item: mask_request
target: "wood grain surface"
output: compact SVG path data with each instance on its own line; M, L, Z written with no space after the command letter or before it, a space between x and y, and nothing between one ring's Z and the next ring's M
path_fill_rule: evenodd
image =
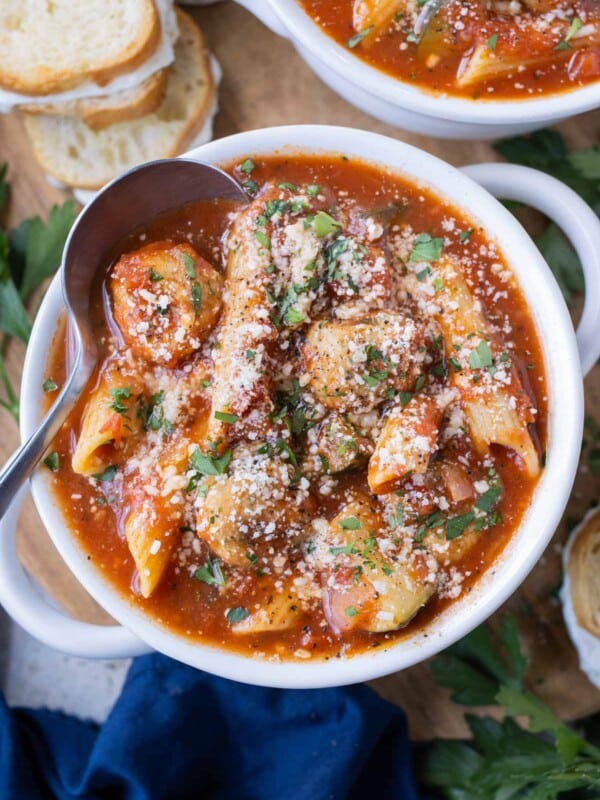
M254 128L295 123L325 123L358 127L387 134L411 143L457 165L498 159L490 145L478 142L449 142L401 132L381 123L358 111L333 93L309 71L288 41L276 37L233 1L191 11L201 25L224 71L214 135L218 137ZM578 669L576 655L566 635L555 591L560 582L560 549L566 535L566 523L561 526L543 558L508 605L517 615L531 662L529 677L533 689L565 718L575 718L600 709L600 694ZM405 708L413 737L421 739L436 736L460 736L466 731L460 710L449 702L446 692L435 687L426 663L373 682L380 694ZM60 559L30 502L23 511L19 534L19 553L28 570L69 612L82 619L102 623L111 621L84 591ZM49 185L34 158L17 115L0 116L0 161L9 161L12 190L7 221L9 225L35 213L46 214L52 203L63 201L67 196ZM575 149L600 142L600 110L566 122L558 128ZM599 498L600 478L587 474L582 463L566 518L578 518ZM12 420L0 408L0 463L7 457L18 443L18 433ZM587 411L600 423L600 367L596 367L586 381ZM18 345L10 348L8 359L11 374L18 379L24 349Z

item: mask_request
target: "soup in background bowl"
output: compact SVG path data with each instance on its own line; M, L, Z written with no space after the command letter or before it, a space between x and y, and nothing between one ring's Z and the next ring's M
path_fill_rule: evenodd
M412 30L424 3L400 0L301 0L301 5L326 33L361 59L395 78L434 92L476 100L516 100L552 94L584 86L600 80L600 6L593 0L503 0L458 2L454 0L443 2L418 41Z
M493 139L532 131L600 106L600 37L598 4L592 0L496 0L489 2L447 0L427 26L420 41L413 33L414 22L426 4L388 0L237 0L279 35L289 38L305 61L326 84L352 104L387 123L424 135L465 139Z
M33 493L53 540L81 582L112 615L152 647L200 668L246 682L302 688L360 681L416 663L463 636L509 596L540 556L565 506L577 463L582 421L581 377L573 331L557 286L537 250L512 216L474 181L424 152L384 137L346 129L301 126L245 133L201 147L190 156L230 168L252 197L246 207L192 204L159 219L116 246L92 298L91 313L103 354L97 373L53 449L55 455L33 477ZM59 290L55 281L40 311L26 359L23 393L23 435L33 430L48 380L60 385L66 367ZM544 178L528 171L529 187ZM56 333L50 359L46 344ZM574 217L586 217L571 201Z

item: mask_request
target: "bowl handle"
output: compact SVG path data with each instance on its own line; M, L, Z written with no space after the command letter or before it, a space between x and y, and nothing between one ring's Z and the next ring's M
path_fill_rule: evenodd
M50 647L74 656L106 659L127 658L150 652L151 648L127 629L119 625L104 626L81 622L70 617L63 610L53 607L24 571L16 552L16 529L21 505L27 491L25 486L20 492L0 523L0 602L9 615L32 636Z
M277 14L273 9L269 0L236 0L237 3L249 11L274 33L284 38L289 38L289 34Z
M465 167L461 170L496 197L523 202L539 210L555 222L565 233L579 256L585 279L585 293L584 304L576 335L583 374L587 374L600 356L600 220L596 214L578 194L559 180L535 169L518 165L499 163L485 163Z

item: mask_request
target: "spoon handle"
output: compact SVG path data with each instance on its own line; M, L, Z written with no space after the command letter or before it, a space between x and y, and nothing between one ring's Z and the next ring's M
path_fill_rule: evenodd
M413 40L417 43L421 41L427 27L437 14L447 0L428 0L423 6L415 22L413 32Z
M55 401L42 420L38 427L30 437L9 459L0 471L0 521L17 495L18 491L37 465L54 439L76 402L92 373L95 361L92 356L87 357L81 346L81 340L77 338L73 370Z
M1 520L15 498L19 489L27 479L48 448L68 414L73 402L66 402L59 397L42 421L40 425L32 435L8 460L0 472L0 518Z

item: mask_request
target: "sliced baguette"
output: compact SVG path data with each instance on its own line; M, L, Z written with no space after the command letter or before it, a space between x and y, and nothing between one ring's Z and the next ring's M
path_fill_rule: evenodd
M572 606L578 624L594 636L600 637L600 507L594 512L590 512L579 526L573 531L568 564L567 566Z
M69 0L1 0L0 5L0 86L10 91L33 95L43 95L68 89L89 78L102 86L118 75L130 71L149 57L160 41L160 20L153 0L86 0L80 3Z
M46 172L63 184L88 189L97 189L122 172L140 163L160 158L172 157L183 151L193 139L213 107L215 87L210 66L210 60L202 32L188 15L178 9L177 14L180 30L180 37L175 46L175 61L170 69L164 102L153 113L135 121L123 122L95 131L76 118L57 116L45 116L25 114L25 124L37 158Z
M168 69L163 69L156 72L140 85L114 94L96 98L86 98L58 103L32 103L21 105L19 109L34 114L70 116L79 118L95 131L116 123L140 118L155 111L164 100L168 81Z

